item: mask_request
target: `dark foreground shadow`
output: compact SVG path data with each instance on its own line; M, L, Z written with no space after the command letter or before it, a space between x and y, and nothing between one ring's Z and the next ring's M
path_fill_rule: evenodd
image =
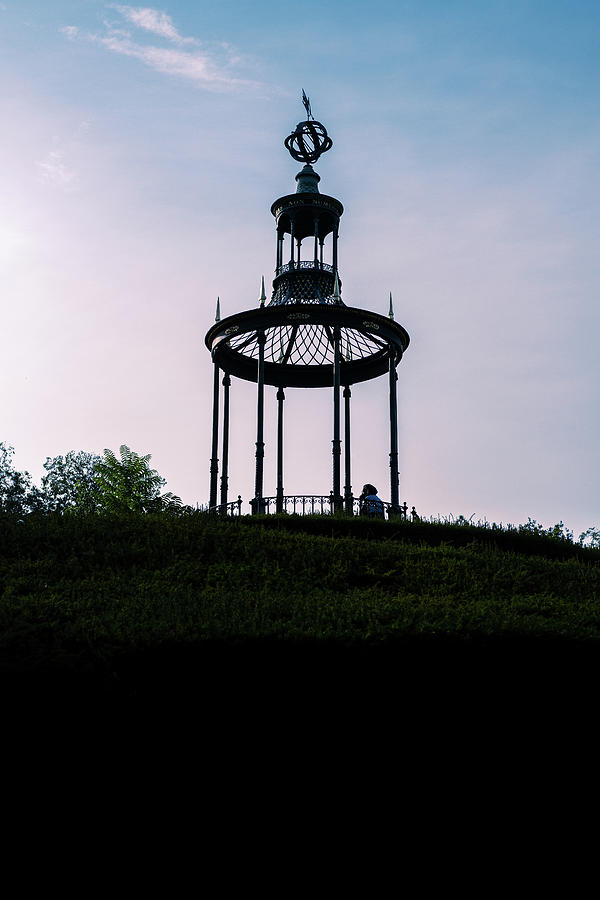
M0 670L0 697L5 712L66 713L80 717L112 714L151 713L155 715L183 713L197 721L228 715L241 721L258 717L368 715L407 716L413 712L475 710L481 715L490 710L529 709L576 706L584 696L591 696L600 686L600 648L593 642L510 638L457 640L441 638L413 638L378 644L349 645L329 642L259 640L240 642L207 641L191 645L169 645L133 652L117 652L109 659L100 660L81 654L62 664L5 665Z

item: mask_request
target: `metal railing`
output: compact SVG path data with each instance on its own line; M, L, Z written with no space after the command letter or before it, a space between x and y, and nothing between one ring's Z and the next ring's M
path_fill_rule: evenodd
M226 516L241 516L242 498L239 494L237 500L211 507L208 508L207 512L215 515Z
M315 514L327 515L331 514L334 506L333 495L290 495L281 498L282 512L290 514L310 515ZM266 497L261 500L257 500L251 501L251 505L260 505L262 514L274 514L278 512L278 497Z
M384 501L377 503L362 502L352 495L347 503L341 495L335 503L333 492L328 495L288 495L281 498L271 497L253 498L249 503L252 514L273 515L280 513L295 515L327 515L340 514L390 520L396 519L418 521L419 517L414 506L409 513L406 501L397 508ZM205 512L223 517L241 517L243 500L239 494L237 500L226 503L204 508Z
M274 273L278 276L287 272L299 270L311 270L328 272L333 274L335 271L333 266L319 261L309 260L303 260L299 261L289 262L277 267Z
M339 497L336 504L332 493L328 495L295 495L283 496L278 505L278 497L253 498L250 502L253 514L261 514L265 515L281 513L301 515L331 515L337 512L355 516L361 516L374 518L414 520L418 518L415 508L413 506L409 516L407 502L395 508L389 503L382 501L375 503L362 502L357 498L351 497L350 502L346 503L343 497Z

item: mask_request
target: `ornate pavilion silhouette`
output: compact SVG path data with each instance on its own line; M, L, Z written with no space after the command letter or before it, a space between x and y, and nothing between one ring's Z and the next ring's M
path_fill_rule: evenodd
M232 376L257 383L257 423L255 483L252 513L321 511L352 513L356 504L351 485L350 404L352 386L388 373L390 421L390 499L388 514L406 514L406 503L399 505L397 397L396 393L397 367L410 341L407 331L394 320L391 295L388 317L343 303L338 265L338 236L343 207L338 200L319 192L320 177L311 165L333 145L324 126L313 118L307 96L302 92L307 116L284 141L292 157L305 165L296 176L297 192L278 198L270 207L276 222L276 265L271 298L267 305L263 280L259 307L221 319L218 301L216 321L204 338L214 364L213 418L209 508L225 511L241 510L241 499L228 505L229 394ZM313 388L330 386L333 390L332 490L329 496L311 495L285 497L283 475L283 413L286 388ZM277 484L275 497L263 496L264 428L264 385L277 386ZM217 500L220 380L223 372L223 423L220 504ZM344 397L344 495L341 491L341 388ZM323 262L325 240L330 240L332 265ZM302 258L303 241L310 249L309 258Z

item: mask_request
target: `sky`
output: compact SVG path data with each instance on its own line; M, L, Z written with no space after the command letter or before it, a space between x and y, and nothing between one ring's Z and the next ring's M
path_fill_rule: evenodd
M422 515L458 516L506 523L563 521L575 534L600 523L599 398L600 3L590 0L422 0L285 4L263 0L175 1L149 7L85 0L5 0L0 3L0 286L2 334L0 361L0 440L16 448L15 464L39 481L46 456L127 446L146 455L186 504L208 502L213 368L203 337L214 320L217 295L223 317L257 305L262 275L269 287L276 259L272 200L294 191L297 166L282 141L305 116L299 97L305 89L334 146L317 164L322 190L345 204L340 230L339 265L345 303L386 314L391 290L396 317L412 338L399 369L400 495ZM328 494L331 487L332 393L326 390L286 392L285 493ZM353 389L353 489L372 481L385 501L390 497L387 379L383 377ZM230 496L249 501L254 489L256 385L234 380L231 390ZM265 495L276 494L276 389L266 389Z

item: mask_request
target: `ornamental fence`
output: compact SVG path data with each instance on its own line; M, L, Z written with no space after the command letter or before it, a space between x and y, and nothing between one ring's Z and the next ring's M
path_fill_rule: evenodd
M418 520L418 516L414 507L409 511L406 502L397 507L383 501L361 501L357 498L351 497L349 503L339 497L336 505L333 494L327 495L293 495L278 497L253 498L249 503L252 514L270 515L279 514L304 515L327 515L342 514L384 519ZM208 512L226 517L241 516L242 499L239 495L237 500L209 508Z

